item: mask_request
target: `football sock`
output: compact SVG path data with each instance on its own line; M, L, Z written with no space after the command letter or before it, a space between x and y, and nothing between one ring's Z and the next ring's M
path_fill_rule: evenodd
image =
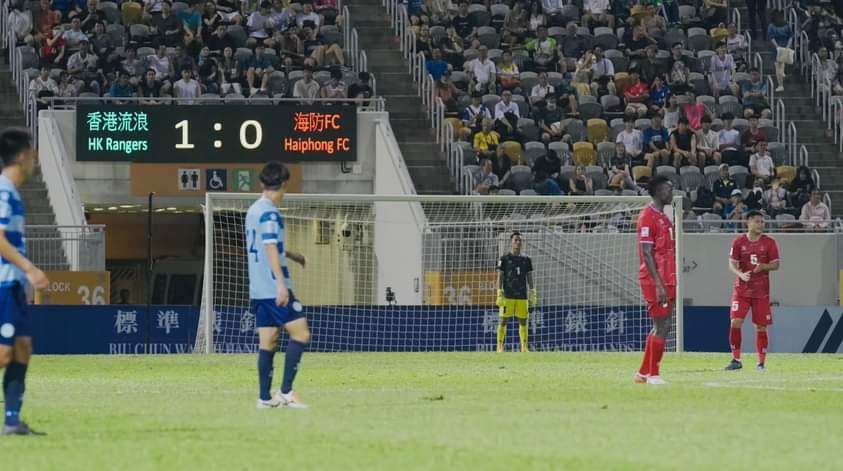
M507 327L505 323L501 324L499 324L497 330L497 343L498 347L502 347L503 344L506 336L506 333Z
M756 334L756 343L759 363L764 364L766 359L766 355L768 346L768 333L765 331L757 331Z
M742 332L741 328L737 328L731 327L729 335L729 340L732 353L734 359L740 361L741 357Z
M286 351L284 370L284 375L281 390L282 394L287 394L292 390L294 381L299 365L301 358L307 344L290 339Z
M665 338L653 334L652 339L652 350L650 360L650 376L658 376L659 374L660 363L663 356L665 345Z
M639 370L639 374L643 376L648 376L650 373L650 360L652 348L652 335L648 335L645 344L645 348L642 362L641 366Z
M258 353L258 364L259 388L260 400L270 400L271 396L270 392L273 373L273 363L275 352L267 350L260 349Z
M519 330L518 330L520 342L521 346L525 348L527 347L528 337L528 327L525 323L524 325L519 325Z
M15 426L19 425L20 421L19 417L23 402L23 398L25 390L25 377L27 369L27 364L12 362L6 368L4 373L3 382L4 401L5 411L4 424L10 426Z

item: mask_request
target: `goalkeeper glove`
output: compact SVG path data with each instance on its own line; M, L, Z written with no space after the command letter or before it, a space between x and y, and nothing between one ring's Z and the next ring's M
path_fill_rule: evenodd
M538 298L537 289L533 288L530 292L529 297L529 304L534 308L537 304Z
M503 289L499 289L497 291L497 295L496 300L495 302L498 307L503 307L504 305Z

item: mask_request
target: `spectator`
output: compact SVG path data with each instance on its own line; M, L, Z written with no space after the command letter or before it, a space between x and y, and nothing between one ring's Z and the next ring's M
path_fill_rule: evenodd
M339 69L331 69L329 81L321 88L321 98L331 98L335 99L340 98L347 98L347 86L341 81L342 73Z
M68 49L72 51L78 50L81 46L82 41L87 41L88 37L81 29L81 23L79 18L74 18L71 22L69 30L65 25L65 30L63 36L67 44Z
M296 22L299 28L303 28L307 26L317 31L320 26L321 20L318 14L313 11L313 5L310 3L303 3L301 13L296 16Z
M313 99L319 97L320 86L313 78L313 70L307 67L304 71L304 77L295 83L293 89L293 98Z
M473 136L473 148L478 154L479 158L491 158L500 142L500 135L492 129L494 123L489 119L484 119L482 122L482 129Z
M626 154L628 154L633 162L633 166L645 162L642 160L643 154L644 138L642 132L634 127L635 119L632 115L626 115L624 119L624 129L616 136L616 143L622 143L625 149Z
M670 70L668 83L674 94L681 94L691 90L693 88L689 85L690 71L687 65L683 61L675 60L673 62Z
M660 76L656 76L652 82L652 86L650 88L650 113L659 113L664 106L668 103L672 96L671 89L664 82ZM676 119L678 120L678 115Z
M48 29L42 37L41 42L40 55L41 57L40 62L42 67L54 67L59 68L67 58L66 55L66 42L63 37L63 31L56 35L52 29Z
M663 165L671 165L671 152L669 147L670 137L667 129L663 127L661 115L656 114L651 119L651 126L643 132L643 144L645 151L645 159L649 167L653 170L658 166Z
M547 82L547 72L538 72L538 81L531 90L529 100L531 105L534 105L539 102L545 100L546 96L554 93L554 87Z
M587 52L584 56L578 63L578 69L588 70L591 74L591 91L594 96L601 96L600 91L601 83L606 83L606 94L616 95L616 91L614 81L615 70L612 61L606 58L601 47L595 46L591 52Z
M521 3L516 2L511 10L506 15L502 27L504 32L509 34L516 38L520 44L522 43L528 31L534 31L535 29L530 30L530 12L526 10Z
M151 55L147 57L147 62L150 68L155 71L155 79L162 82L164 81L174 74L174 70L172 61L167 53L166 46L162 44L159 46L155 55Z
M736 72L736 65L732 56L726 52L726 46L724 42L717 45L716 55L711 57L709 65L710 75L710 85L715 97L719 97L722 94L730 94L738 97L738 90L737 85L734 80L734 75Z
M609 13L611 6L609 0L584 0L583 5L584 14L582 19L584 25L593 28L596 26L605 26L614 29L615 21L614 16Z
M786 212L787 202L787 192L783 187L779 179L774 177L770 186L764 193L764 200L766 203L766 211L771 217Z
M197 62L191 54L189 54L186 47L180 45L176 46L176 51L172 59L173 63L173 68L178 71L185 69L190 69L195 74L198 70Z
M828 88L826 82L831 83L838 75L838 65L836 61L829 56L828 48L822 47L818 50L817 54L819 61L819 67L817 72L821 80L820 85L824 89Z
M246 80L250 91L250 95L255 95L258 91L255 85L257 79L260 81L260 92L266 93L269 79L271 75L274 71L271 57L265 53L265 48L262 44L258 44L255 49L254 53L249 61L246 73ZM316 92L310 98L318 96L318 84L315 84Z
M680 117L684 117L681 112L678 103L678 98L675 96L671 96L668 100L668 104L667 108L661 110L663 117L663 125L670 131L674 130L678 125Z
M110 34L105 31L105 26L103 22L97 22L94 26L91 34L89 34L89 40L93 53L104 60L106 68L110 71L119 61L119 56L115 51L117 45ZM140 74L131 73L130 76L136 76ZM128 48L134 48L130 46Z
M704 104L697 101L693 91L686 92L687 102L681 106L683 116L688 119L691 130L696 133L700 130L702 125L701 123L703 118L706 114L707 110Z
M732 127L734 116L730 113L725 113L721 118L723 122L723 127L719 133L718 138L719 147L718 148L721 154L722 161L730 165L741 165L746 167L748 163L744 153L742 152L741 137L740 132Z
M742 144L746 155L751 155L757 152L756 146L761 141L767 141L766 135L759 129L759 121L757 117L752 116L748 119L749 127L742 135Z
M203 56L200 57L200 64L198 74L198 80L204 93L218 94L220 91L220 74L217 62L214 58L210 57L208 47L203 47L202 52Z
M536 38L531 39L524 45L524 49L530 53L533 63L539 71L544 71L551 68L557 57L558 44L554 38L548 36L548 32L546 26L539 26L537 29L537 34Z
M129 75L124 72L120 72L117 80L113 82L108 94L113 98L127 98L135 96L135 89L129 81ZM124 100L117 100L116 104L125 104L128 102Z
M453 27L448 27L446 31L446 36L440 40L439 46L448 61L450 68L455 65L460 66L463 62L464 41L457 33Z
M171 6L169 2L163 2L160 6L160 15L153 17L153 23L154 31L157 35L155 42L159 45L163 45L169 47L174 47L183 43L184 31L182 22L172 14Z
M312 50L311 54L304 62L305 66L309 65L312 67L322 67L328 65L333 65L344 66L345 62L344 53L338 44L334 39L327 43L324 36L318 34L318 29L314 27L310 27L309 23L301 29L303 39L303 46L305 50Z
M138 86L138 92L139 96L146 99L139 100L143 104L159 104L161 101L154 98L160 98L162 93L162 84L156 78L156 72L152 69L148 69L144 75L143 79Z
M431 52L430 59L426 63L426 70L433 77L434 81L438 81L442 76L445 71L449 69L449 65L446 61L442 60L441 54L441 50L435 47Z
M476 30L469 18L469 11L468 13L469 2L462 0L464 1L460 1L457 14L452 19L451 24L460 38L467 39L475 34Z
M495 111L494 116L496 120L502 120L507 113L512 113L518 118L520 118L520 112L519 107L516 103L512 101L512 91L504 91L501 96L502 100L495 105Z
M730 201L733 191L739 191L734 181L731 177L729 171L729 166L726 164L720 164L720 177L713 184L712 188L714 195L715 202L713 207L715 212L722 213L725 207Z
M503 183L512 166L512 161L508 155L507 155L503 146L498 146L495 150L495 155L492 161L493 171L498 177L499 181Z
M632 156L628 154L625 145L621 142L615 143L615 152L610 160L608 170L608 188L618 191L625 189L635 190L636 186L632 178L631 166L632 164Z
M647 102L649 98L649 88L647 84L641 80L637 71L634 69L630 71L630 77L632 85L624 91L624 97L626 101L626 114L637 114L640 118L646 116L648 109Z
M744 63L747 61L748 49L748 43L745 36L742 34L738 34L737 28L734 23L729 23L728 28L728 35L726 42L727 52L733 56L737 63Z
M727 0L703 0L703 5L701 10L702 14L702 20L706 28L711 29L722 23L725 23L728 19L728 14L729 8Z
M101 79L98 67L98 58L94 54L90 53L90 47L87 39L81 42L79 50L68 58L67 67L68 73L75 76L81 80L95 93L99 94L100 90L100 83Z
M52 3L53 7L61 13L62 19L66 21L77 17L80 12L82 11L82 7L79 0L53 0Z
M83 32L88 33L92 31L97 23L103 23L107 21L107 17L104 11L99 8L99 0L88 0L86 9L78 15L80 21L80 25Z
M233 56L233 50L231 46L228 46L223 49L223 55L219 62L220 77L221 81L220 88L220 94L225 95L231 93L242 95L242 88L239 80L241 76L241 71L240 62Z
M559 140L563 135L563 130L561 122L564 118L564 114L561 108L558 107L555 96L551 94L546 96L544 102L539 102L534 106L533 119L541 131L542 140L546 145L553 140Z
M493 173L492 168L493 168L491 160L487 159L483 159L480 164L480 172L475 175L473 191L478 194L488 194L491 188L499 186L499 179L497 175Z
M144 74L147 68L145 67L144 62L137 58L135 48L130 46L125 49L125 53L126 57L120 63L120 70L128 74L132 78L140 77Z
M250 42L252 44L256 44L264 39L268 38L269 34L266 27L270 24L270 2L263 0L260 4L259 9L250 14L247 20L247 28L249 32Z
M548 150L546 153L538 157L534 162L532 167L534 172L542 172L552 178L557 179L559 176L561 171L562 161L554 150Z
M58 86L58 92L57 96L65 98L74 98L79 96L81 86L80 82L63 70L60 74L60 80Z
M585 168L582 166L577 166L575 170L575 175L569 179L569 195L589 195L593 194L593 181L585 172Z
M58 86L56 83L50 76L50 70L46 67L42 67L38 76L37 76L30 81L29 88L30 93L34 93L37 97L50 96L56 96L59 92Z
M14 33L15 44L26 44L31 46L35 44L35 39L32 34L34 27L32 15L29 10L24 11L23 2L12 2L7 21L8 30Z
M690 129L688 125L688 121L684 116L678 119L678 127L670 134L670 146L674 160L673 165L678 169L686 165L694 166L698 165L696 143L696 137Z
M216 31L218 27L224 25L226 22L221 14L217 11L216 4L212 1L208 1L204 3L204 9L201 15L201 38L203 43L207 45L209 39Z
M657 45L657 41L649 35L645 26L641 25L634 28L632 37L626 44L626 55L633 59L645 59L647 52L647 48L651 45Z
M744 202L749 210L757 210L761 211L765 210L766 205L764 201L764 183L760 180L755 180L750 191L747 194Z
M490 87L494 84L494 80L496 76L496 67L493 61L488 59L488 48L482 45L478 50L478 57L465 63L465 70L469 75L470 79L471 89L484 93L494 91L494 89Z
M365 99L371 98L373 93L370 84L370 75L366 72L360 72L358 75L358 82L349 86L348 93L348 98ZM363 101L359 103L366 106L369 102Z
M463 124L463 130L462 139L467 139L470 135L479 131L482 127L482 122L486 119L492 119L491 111L481 101L482 95L478 92L471 93L471 104L462 111L461 119Z
M654 45L648 45L645 50L645 57L638 61L636 67L639 71L641 78L647 83L652 83L655 78L660 74L662 66L657 62L656 57L658 46Z
M793 32L790 26L787 22L784 13L780 10L774 10L771 14L771 22L768 27L767 36L770 40L777 53L775 65L775 71L778 84L776 92L784 92L784 82L786 65L792 62L792 56L791 41L793 36ZM778 50L785 49L790 50L791 54L790 61L785 63L783 55L787 55Z
M559 26L562 22L561 11L564 6L564 0L540 0L542 9L547 19L549 25Z
M193 104L192 99L199 97L201 94L201 89L200 85L193 77L193 72L190 68L181 69L181 78L173 84L173 96L180 99L185 100L179 103Z
M52 8L50 0L39 0L39 7L35 15L34 21L36 32L43 35L61 23L62 17L61 12Z
M830 210L826 204L822 201L823 197L822 193L818 190L813 190L810 196L810 200L802 206L800 220L806 228L813 230L826 230L829 226L831 218Z
M437 97L442 100L442 101L445 106L448 113L457 113L457 101L460 95L460 91L456 87L451 80L451 71L446 70L444 74L435 82Z
M756 68L750 69L750 80L741 85L743 99L743 103L745 107L745 117L756 116L760 116L764 118L770 118L771 112L767 99L768 91L767 82L762 79L760 71Z
M212 53L221 55L227 46L233 48L234 44L233 40L227 32L226 27L222 22L214 28L212 33L205 42L207 46Z
M731 196L729 202L724 206L723 217L731 222L726 224L728 228L736 229L740 227L739 221L743 220L745 213L749 210L743 201L742 190L736 189L731 191Z
M500 63L497 67L497 79L501 89L502 90L514 91L520 94L520 78L519 69L512 59L512 55L510 51L505 51L502 56Z
M534 184L533 188L537 194L545 196L559 196L564 194L556 181L550 178L548 174L540 170L534 173Z
M792 205L793 207L800 208L809 200L812 193L818 189L811 175L811 171L804 165L797 168L796 178L791 182L790 189Z
M710 116L704 115L701 120L701 128L697 133L697 142L701 167L708 165L720 165L721 161L721 155L719 151L719 136L717 132L711 129L712 120Z

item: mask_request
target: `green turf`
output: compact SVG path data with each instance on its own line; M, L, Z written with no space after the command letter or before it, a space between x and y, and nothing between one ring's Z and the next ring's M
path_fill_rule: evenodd
M448 470L475 469L829 469L840 467L843 431L843 362L841 356L770 355L768 373L754 371L750 354L743 371L723 372L728 355L667 354L662 368L668 387L637 386L630 381L641 354L551 353L443 353L379 354L306 354L296 389L312 410L255 410L254 356L91 356L37 357L31 367L24 416L32 425L50 433L47 437L0 437L0 462L5 470L190 469L425 469ZM283 359L276 357L276 385Z

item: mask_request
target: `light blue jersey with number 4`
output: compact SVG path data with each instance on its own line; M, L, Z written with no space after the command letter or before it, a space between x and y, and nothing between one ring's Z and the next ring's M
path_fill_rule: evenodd
M245 225L246 235L246 244L249 272L249 285L250 299L256 300L269 299L276 299L276 279L268 260L264 246L270 244L276 244L279 253L281 267L287 289L292 290L292 284L286 260L284 223L279 210L271 200L262 197L250 206L247 212Z

